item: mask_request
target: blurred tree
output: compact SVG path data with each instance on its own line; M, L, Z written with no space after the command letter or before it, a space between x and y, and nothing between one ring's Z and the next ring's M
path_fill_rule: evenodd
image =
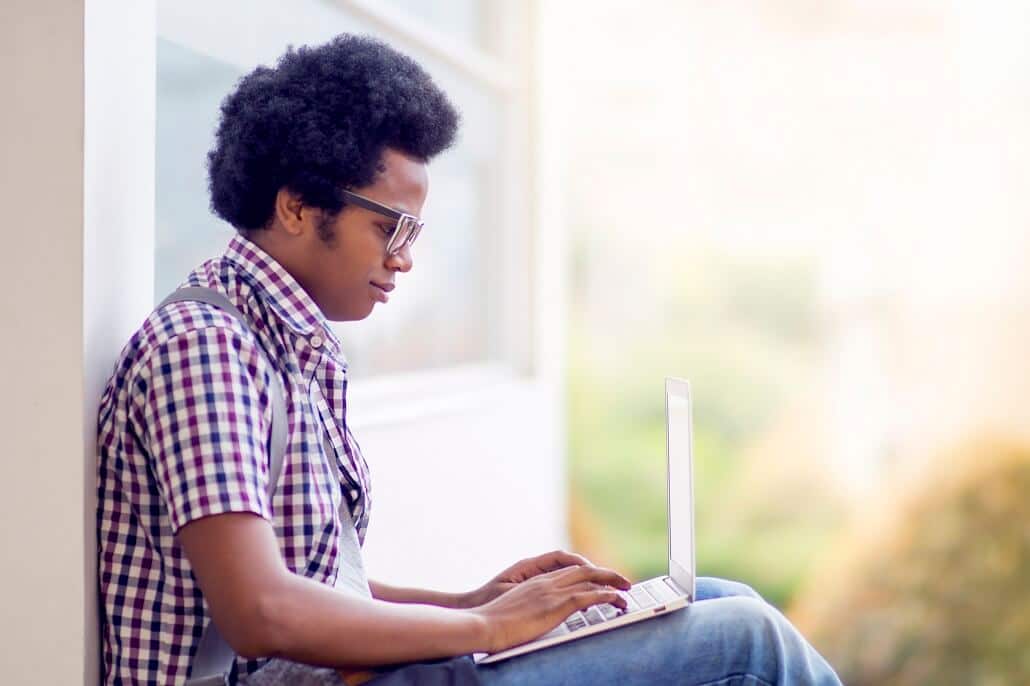
M1030 447L983 439L970 442L950 456L929 462L942 471L930 473L892 507L870 508L882 523L846 539L804 591L791 616L851 686L878 685L919 686L1030 684L1030 497Z

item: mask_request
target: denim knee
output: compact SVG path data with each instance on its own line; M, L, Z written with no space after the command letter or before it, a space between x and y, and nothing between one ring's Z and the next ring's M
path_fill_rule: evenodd
M735 668L759 680L774 684L831 684L839 686L840 681L831 668L776 608L758 597L735 596L716 599L708 603L697 603L695 607L708 610L705 629L711 631L710 648L737 657Z
M707 627L712 633L713 643L725 654L735 655L741 668L748 673L774 682L782 657L783 644L776 610L761 599L744 596L734 596L716 599L698 606L710 610Z
M732 628L732 634L745 638L750 641L774 638L777 631L777 614L776 610L758 597L734 596L719 599L719 611L725 619L723 621Z
M740 582L714 577L697 577L696 584L697 600L703 600L733 597L746 597L760 600L761 596L750 586Z

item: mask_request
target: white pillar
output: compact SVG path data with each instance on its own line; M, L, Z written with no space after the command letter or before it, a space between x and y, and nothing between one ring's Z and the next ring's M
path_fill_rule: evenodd
M95 414L98 397L119 349L152 303L153 236L154 2L133 0L6 0L0 6L0 67L5 103L0 110L0 193L5 228L0 263L5 285L0 294L2 389L0 396L3 456L0 460L0 605L3 625L0 670L4 684L97 683L97 645L95 535Z

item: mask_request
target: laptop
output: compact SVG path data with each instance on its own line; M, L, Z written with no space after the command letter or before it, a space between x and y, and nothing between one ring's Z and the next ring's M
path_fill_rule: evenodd
M494 654L476 653L473 657L477 664L488 664L656 617L686 607L695 597L695 566L691 404L689 382L668 377L665 381L667 444L667 476L669 563L668 575L637 583L625 592L621 592L627 603L626 611L609 604L598 605L574 613L550 632L530 642Z

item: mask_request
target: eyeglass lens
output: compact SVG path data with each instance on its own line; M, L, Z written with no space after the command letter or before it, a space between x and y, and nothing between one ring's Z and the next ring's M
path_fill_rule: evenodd
M418 221L411 217L405 216L400 219L396 229L389 242L388 250L391 254L395 254L401 251L405 246L413 244L419 233L421 228Z

